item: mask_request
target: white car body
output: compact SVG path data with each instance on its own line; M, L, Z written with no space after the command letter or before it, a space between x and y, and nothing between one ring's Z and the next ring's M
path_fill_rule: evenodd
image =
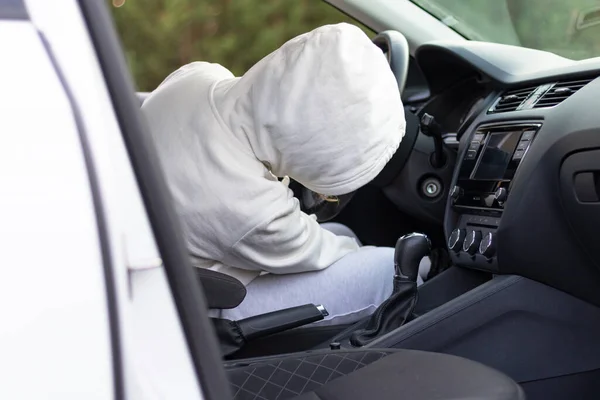
M109 399L113 398L150 399L201 399L202 395L146 213L98 61L76 0L32 0L25 2L27 17L22 17L19 1L0 2L0 166L0 240L3 258L3 271L0 287L2 327L0 331L0 368L3 378L0 384L0 399Z

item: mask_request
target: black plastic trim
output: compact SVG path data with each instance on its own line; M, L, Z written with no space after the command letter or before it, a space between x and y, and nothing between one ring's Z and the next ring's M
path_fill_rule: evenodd
M29 16L25 5L23 0L0 0L0 20L29 20Z
M549 52L494 43L467 41L436 41L424 44L417 49L416 58L427 79L433 94L439 93L459 78L466 76L477 75L491 79L500 87L511 88L540 84L562 80L584 78L600 72L600 58L578 61L574 61L566 59Z
M42 32L38 31L38 35L58 78L69 101L81 145L94 206L94 210L102 259L107 298L107 305L109 313L110 334L112 351L111 353L113 374L114 394L114 399L124 399L125 395L123 367L122 346L119 327L120 323L115 283L114 268L111 257L111 250L108 229L106 223L105 208L100 191L98 176L91 153L88 137L78 104L58 63L50 45Z
M193 364L200 382L200 386L205 399L220 400L231 398L230 387L225 375L217 341L212 327L208 319L206 303L201 287L197 283L187 253L180 223L174 209L167 185L154 147L147 132L149 128L142 116L120 43L106 3L95 0L80 0L81 9L93 42L113 105L133 167L161 256L163 260L168 281L181 322Z

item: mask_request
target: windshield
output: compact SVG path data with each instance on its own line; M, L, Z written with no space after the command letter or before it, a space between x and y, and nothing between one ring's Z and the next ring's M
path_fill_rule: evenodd
M548 51L568 58L577 60L600 56L600 0L411 0L416 4L468 39L514 45Z

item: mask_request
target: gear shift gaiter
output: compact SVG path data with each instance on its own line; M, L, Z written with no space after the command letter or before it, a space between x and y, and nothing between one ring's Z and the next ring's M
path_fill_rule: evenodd
M356 347L362 347L379 337L403 325L411 316L417 301L418 294L417 287L417 279L420 261L429 254L431 246L430 242L426 235L418 233L411 233L398 239L396 244L394 257L395 271L392 295L386 301L382 303L372 315L364 328L356 331L350 336L350 343Z

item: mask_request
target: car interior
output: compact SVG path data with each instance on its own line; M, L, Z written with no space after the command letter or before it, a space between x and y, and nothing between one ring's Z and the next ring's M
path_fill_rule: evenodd
M500 399L597 398L600 388L600 262L595 256L600 218L600 122L598 118L600 83L600 59L576 62L543 51L492 43L469 41L446 41L425 43L412 52L403 33L386 29L372 40L386 54L404 101L407 133L392 160L375 180L355 193L352 200L333 210L326 204L318 210L323 218L349 225L365 244L395 247L396 274L394 294L370 316L352 325L313 327L309 324L323 318L327 305L304 305L239 321L212 319L229 385L235 399L454 398L481 398ZM234 308L244 300L245 287L233 278L213 271L194 269L194 282L211 309ZM415 287L419 259L428 254L432 260L432 269L423 286ZM128 94L138 108L148 93ZM306 198L306 189L297 184L292 186L299 199ZM99 51L101 57L121 49L116 45ZM109 87L112 78L105 70Z

